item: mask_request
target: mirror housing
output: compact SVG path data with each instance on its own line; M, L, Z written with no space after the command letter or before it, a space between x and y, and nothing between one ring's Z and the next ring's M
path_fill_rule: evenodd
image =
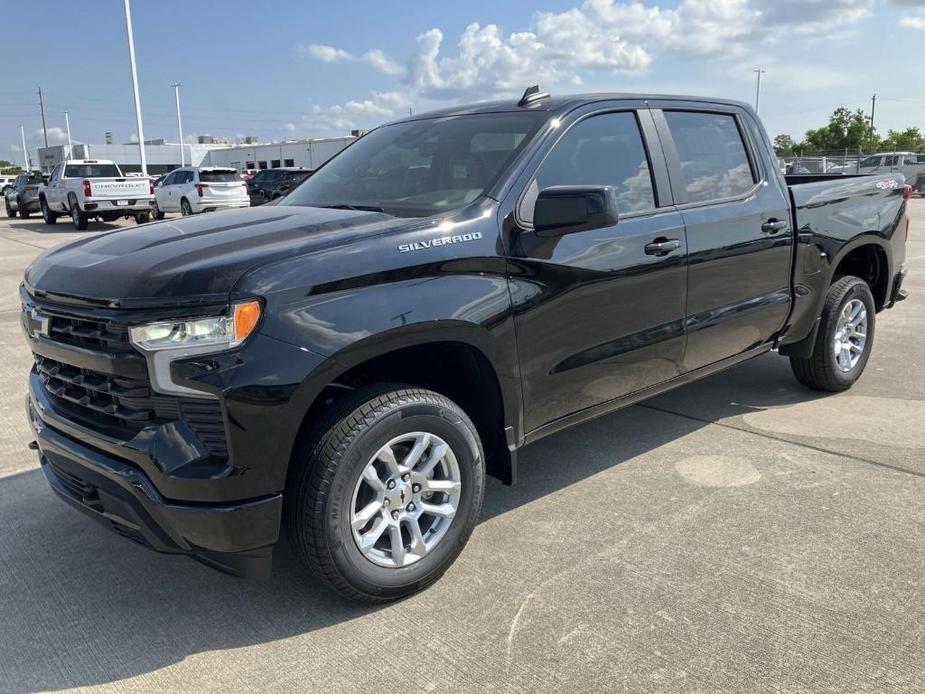
M534 206L533 225L538 236L556 236L588 230L614 226L618 221L617 198L616 188L609 186L554 186L542 190L538 195Z

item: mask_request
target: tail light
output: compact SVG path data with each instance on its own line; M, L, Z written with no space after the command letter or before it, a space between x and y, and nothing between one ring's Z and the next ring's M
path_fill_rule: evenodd
M153 181L149 179L149 193L150 195L154 195L154 183Z
M911 199L913 196L913 189L911 185L905 185L903 189L903 199Z
M83 179L83 194L85 198L91 197L91 181L87 179Z
M197 191L199 197L203 197L203 190L208 187L206 184L200 184L202 183L198 184L195 184Z

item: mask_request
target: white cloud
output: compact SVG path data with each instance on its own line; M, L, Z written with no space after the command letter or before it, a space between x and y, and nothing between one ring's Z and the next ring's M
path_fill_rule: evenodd
M293 122L289 122L284 124L283 128L287 131L292 132L296 130L296 126Z
M301 55L319 60L328 63L332 63L352 59L353 57L348 51L328 45L318 44L313 44L306 46L299 46L299 51Z
M912 29L925 30L925 16L920 17L906 16L901 18L900 23L901 27Z
M302 54L327 62L346 60L364 61L390 76L400 78L401 88L392 94L397 99L393 104L380 93L371 98L323 108L317 106L305 118L318 126L326 116L331 118L330 126L368 127L393 117L416 99L454 102L517 95L528 85L538 83L546 87L579 85L597 75L643 76L661 55L694 56L716 60L721 65L748 58L773 65L781 48L796 33L829 31L836 25L842 31L867 15L878 0L682 0L672 7L657 5L654 0L585 0L580 5L558 12L537 11L520 31L504 32L498 25L473 22L452 42L436 27L419 34L406 68L376 48L357 56L337 47L310 45ZM780 65L779 79L793 85L842 86L849 83L843 73L818 67ZM904 26L920 28L917 18L904 20ZM891 0L899 4L910 4L919 0Z
M392 76L403 76L406 72L403 66L388 56L381 49L374 49L365 53L361 58L385 74Z
M67 141L67 135L65 129L58 127L47 127L47 135L49 144L56 143L62 143ZM40 128L35 131L36 136L42 138L44 144L44 130Z

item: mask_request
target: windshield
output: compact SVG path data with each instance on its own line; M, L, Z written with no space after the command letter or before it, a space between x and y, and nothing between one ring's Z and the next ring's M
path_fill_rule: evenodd
M237 171L232 169L224 169L222 170L200 170L199 177L201 182L230 182L241 181L241 177Z
M317 171L287 196L285 205L371 209L398 216L425 216L460 208L481 197L548 116L540 112L519 112L449 117L399 123L382 127L360 138Z
M73 164L66 166L64 176L66 178L87 178L110 177L121 177L122 175L118 168L115 164Z

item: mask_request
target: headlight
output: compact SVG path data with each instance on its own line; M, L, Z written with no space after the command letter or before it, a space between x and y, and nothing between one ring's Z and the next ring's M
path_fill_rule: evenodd
M241 344L251 333L256 326L261 314L261 308L258 300L233 305L230 316L219 316L177 321L158 322L131 328L130 333L131 342L143 351L152 351L187 348L213 348L217 350L233 348Z
M172 363L177 360L221 351L238 346L253 332L261 316L261 306L259 301L250 301L232 305L229 316L217 316L175 321L166 321L130 328L130 340L145 356L152 385L157 392L165 394L214 399L215 395L175 382L171 370Z

